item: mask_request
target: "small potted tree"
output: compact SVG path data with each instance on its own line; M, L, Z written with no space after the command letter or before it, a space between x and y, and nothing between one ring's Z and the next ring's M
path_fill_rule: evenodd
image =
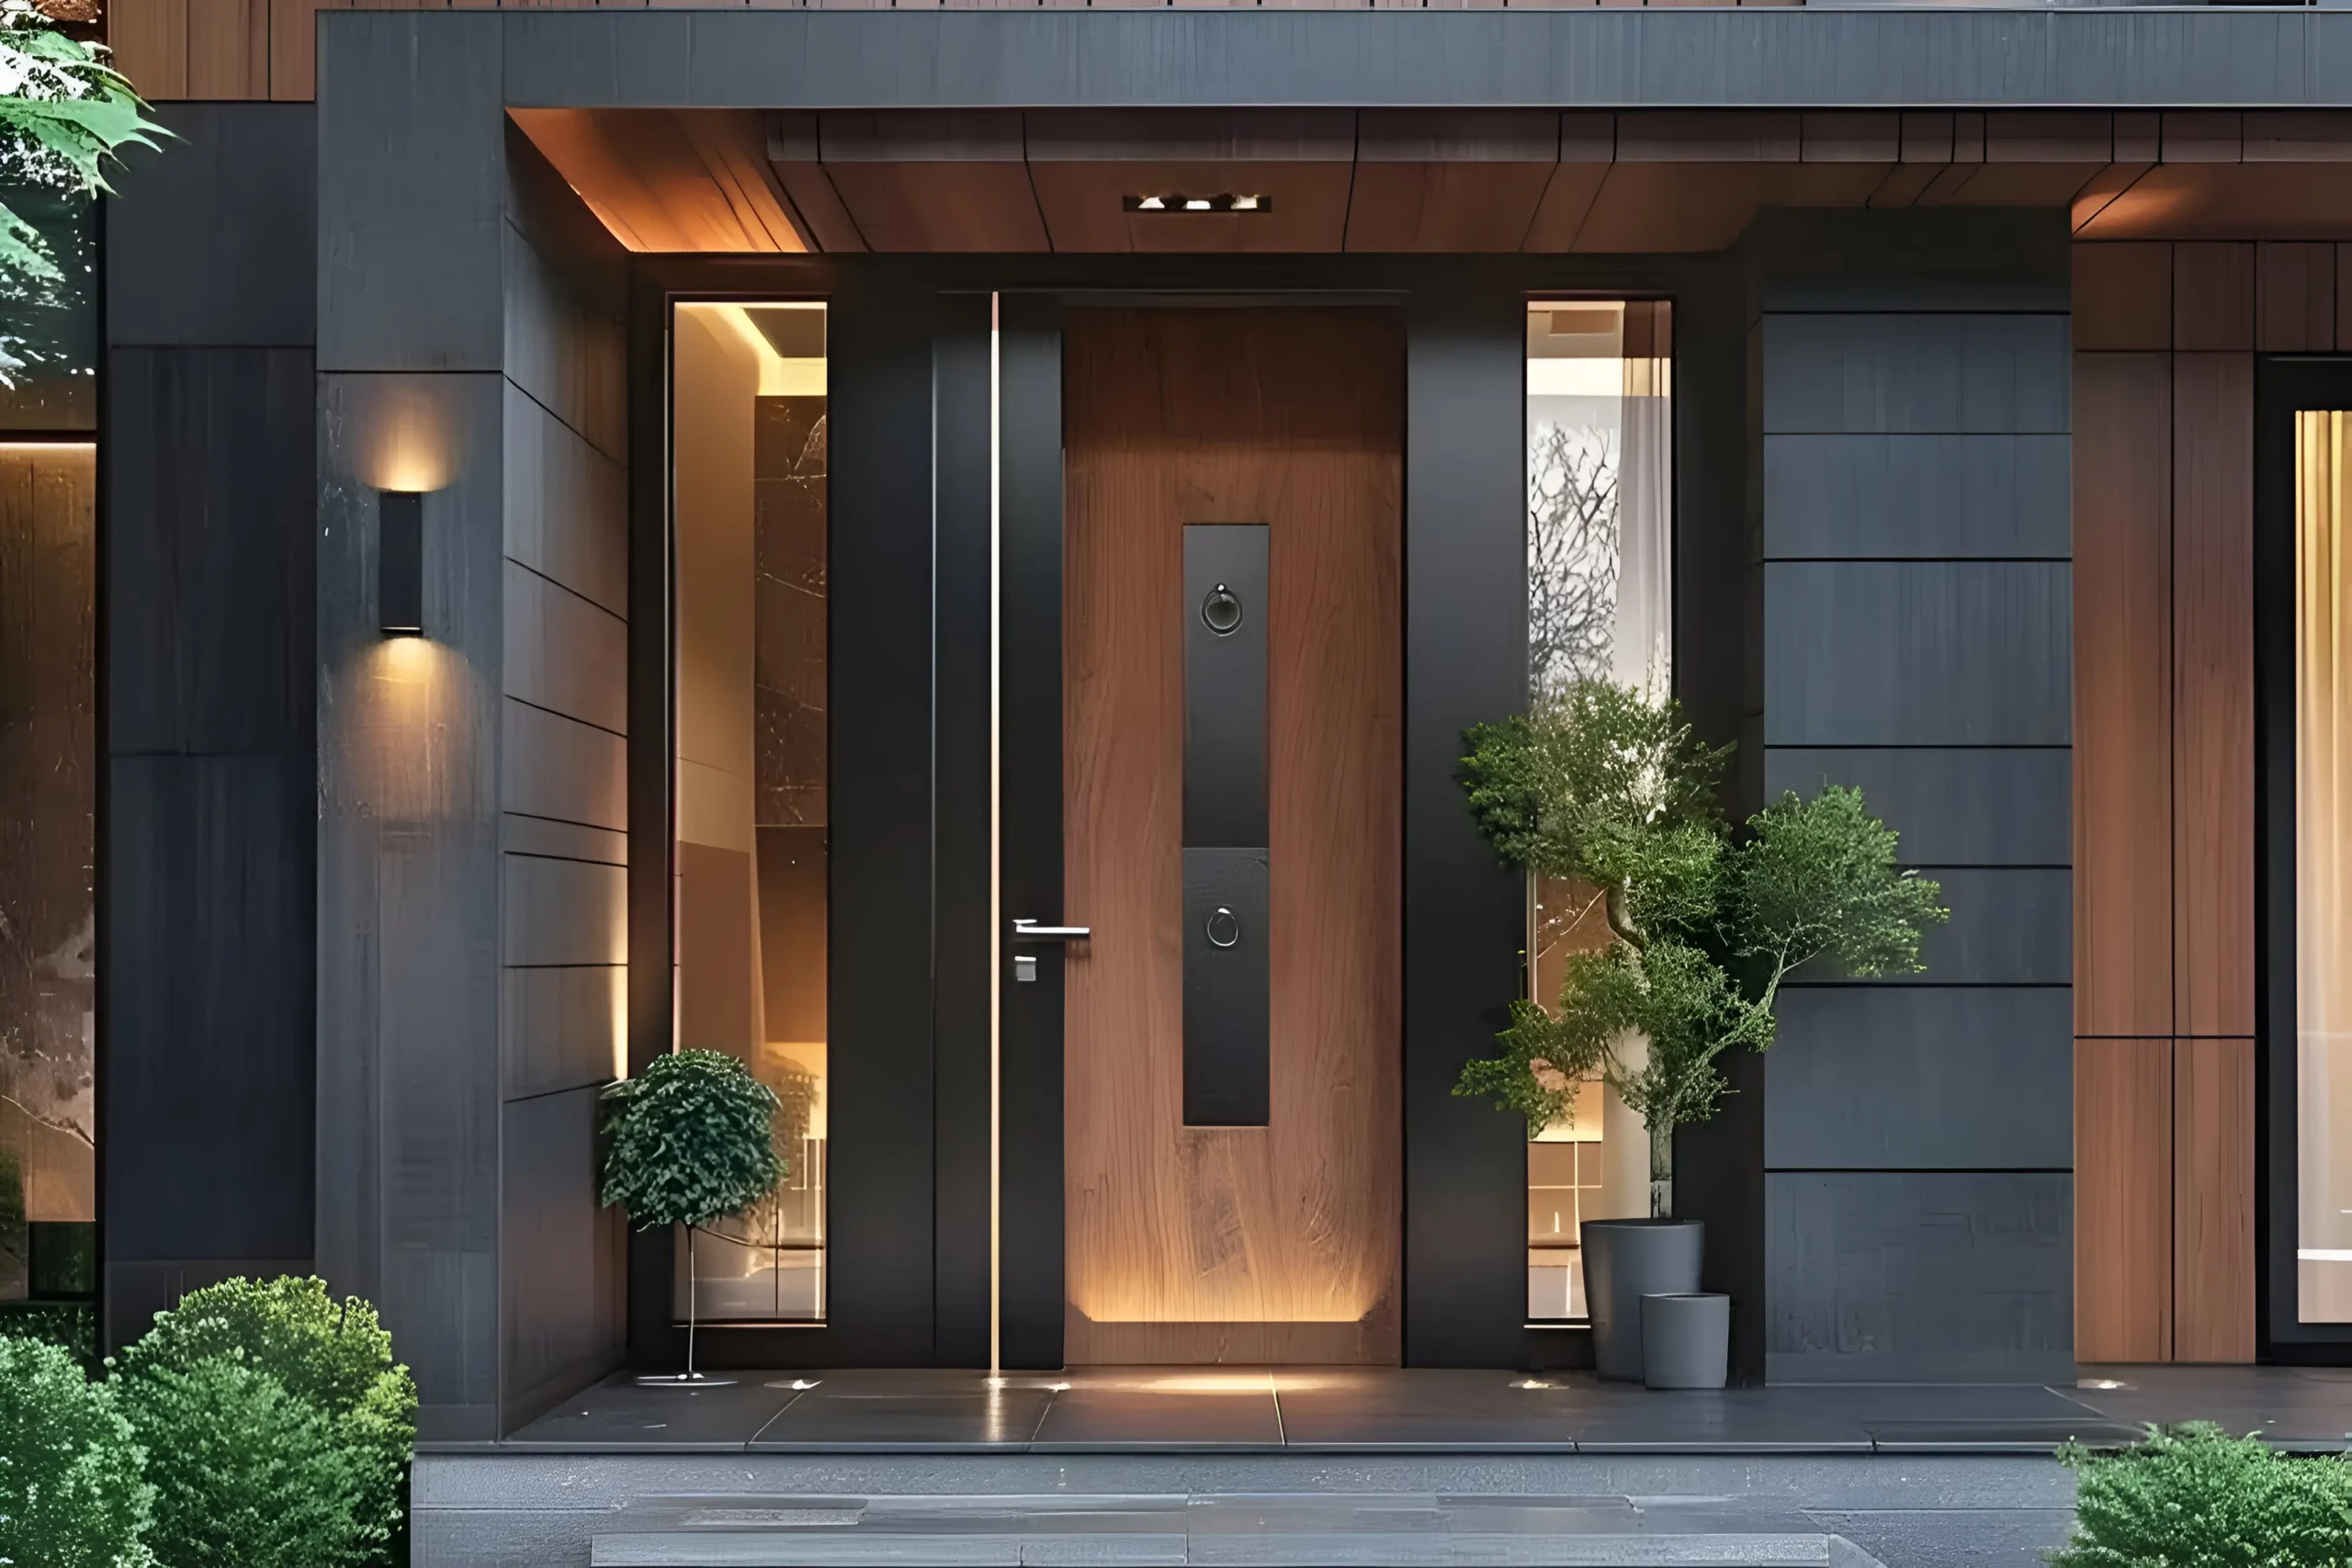
M1496 1055L1466 1064L1455 1093L1487 1097L1524 1117L1531 1138L1571 1115L1577 1083L1600 1077L1643 1122L1649 1144L1649 1219L1587 1222L1579 1228L1598 1371L1625 1380L1644 1376L1643 1297L1690 1297L1696 1310L1660 1309L1663 1317L1709 1343L1657 1347L1657 1361L1720 1369L1728 1303L1698 1303L1702 1224L1673 1217L1674 1132L1712 1116L1728 1088L1716 1061L1725 1051L1770 1046L1779 987L1795 969L1823 962L1856 976L1917 971L1924 931L1947 918L1936 883L1895 867L1896 835L1868 813L1859 790L1829 787L1809 801L1789 793L1750 818L1736 840L1722 819L1716 787L1730 750L1699 742L1676 705L1601 679L1578 679L1545 699L1529 715L1470 730L1464 780L1479 829L1508 863L1592 889L1607 923L1603 945L1568 956L1555 1010L1518 999ZM1695 1374L1668 1371L1660 1382L1685 1382Z
M739 1058L715 1050L686 1049L659 1056L638 1077L611 1084L601 1096L608 1106L602 1203L625 1209L637 1229L684 1227L686 1235L689 1322L685 1371L640 1377L639 1383L707 1387L724 1385L695 1370L696 1308L694 1247L695 1232L716 1219L740 1214L769 1195L786 1175L786 1163L775 1147L774 1121L779 1100Z

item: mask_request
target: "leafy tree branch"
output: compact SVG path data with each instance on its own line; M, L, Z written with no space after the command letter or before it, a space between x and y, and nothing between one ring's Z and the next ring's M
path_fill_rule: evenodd
M155 147L171 133L150 118L148 107L126 77L107 62L105 46L78 39L57 28L58 19L95 20L96 12L56 0L46 9L25 0L0 0L0 187L92 197L111 192L104 168L128 144ZM0 316L21 321L28 311L70 309L72 282L50 238L25 214L21 198L14 205L0 199ZM0 386L14 386L28 341L14 331L0 330Z
M1611 938L1601 949L1567 956L1556 1010L1519 999L1494 1056L1467 1063L1454 1092L1488 1098L1526 1119L1531 1137L1571 1116L1577 1083L1599 1077L1643 1121L1649 1134L1653 1215L1671 1216L1673 1131L1712 1117L1730 1088L1717 1063L1725 1051L1769 1047L1780 987L1792 972L1819 962L1858 976L1917 971L1924 931L1946 918L1937 884L1896 867L1897 835L1868 813L1860 791L1830 787L1808 802L1790 793L1750 818L1736 841L1720 815L1716 789L1730 750L1699 742L1677 705L1601 679L1574 680L1527 715L1471 729L1462 778L1477 827L1506 861L1548 878L1570 879L1597 890Z

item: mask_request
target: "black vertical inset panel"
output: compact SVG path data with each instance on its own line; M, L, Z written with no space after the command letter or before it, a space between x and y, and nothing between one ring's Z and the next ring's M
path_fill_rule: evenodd
M989 1156L990 908L989 625L991 605L990 299L986 294L944 295L933 344L933 481L937 577L934 737L938 784L935 802L934 1062L937 1104L934 1119L934 1356L938 1365L986 1366L989 1308Z
M1268 841L1266 711L1269 533L1263 524L1196 524L1184 526L1184 660L1183 846L1193 848L1263 847Z
M1513 1366L1525 1354L1525 1127L1484 1101L1452 1095L1464 1061L1489 1054L1518 987L1525 932L1524 886L1479 838L1455 778L1465 728L1523 710L1527 698L1524 456L1521 445L1525 300L1512 279L1464 280L1415 292L1408 322L1404 850L1405 1363L1411 1366Z
M1021 915L1047 923L1088 919L1090 911L1064 908L1062 725L1062 356L1059 307L1049 300L1010 294L1001 299L999 336L1001 649L1001 909L1006 920ZM1054 947L1034 947L1036 979L1017 981L1009 946L1000 948L1001 1085L1001 1355L1007 1368L1057 1368L1062 1364L1064 1315L1063 1190L1063 957Z
M1270 953L1268 938L1267 673L1268 530L1260 524L1199 524L1183 528L1184 586L1183 921L1183 1118L1187 1126L1264 1126L1269 1115Z
M831 538L829 673L831 707L831 848L829 1313L835 1354L876 1364L922 1364L932 1355L933 1185L929 1120L918 1109L933 1102L933 636L932 311L937 297L900 269L875 267L844 278L830 316Z

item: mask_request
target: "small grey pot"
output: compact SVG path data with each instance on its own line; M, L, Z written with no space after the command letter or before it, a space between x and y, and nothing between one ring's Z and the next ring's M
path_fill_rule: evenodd
M1724 1293L1649 1293L1641 1298L1645 1383L1650 1390L1722 1390L1726 1382L1730 1297Z
M1644 1379L1642 1299L1645 1295L1689 1293L1698 1292L1704 1225L1699 1221L1628 1219L1585 1222L1580 1228L1586 1293L1593 1330L1596 1371L1601 1378L1635 1382Z

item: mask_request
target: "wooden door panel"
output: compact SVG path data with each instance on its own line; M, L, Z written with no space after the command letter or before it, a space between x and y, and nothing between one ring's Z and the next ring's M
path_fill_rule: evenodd
M1400 1220L1401 329L1394 314L1374 310L1073 310L1065 328L1065 913L1096 933L1069 959L1065 1051L1067 1348L1069 1362L1396 1361ZM1266 1128L1184 1128L1182 1111L1182 528L1187 523L1265 523L1269 528L1268 671L1272 1111Z

